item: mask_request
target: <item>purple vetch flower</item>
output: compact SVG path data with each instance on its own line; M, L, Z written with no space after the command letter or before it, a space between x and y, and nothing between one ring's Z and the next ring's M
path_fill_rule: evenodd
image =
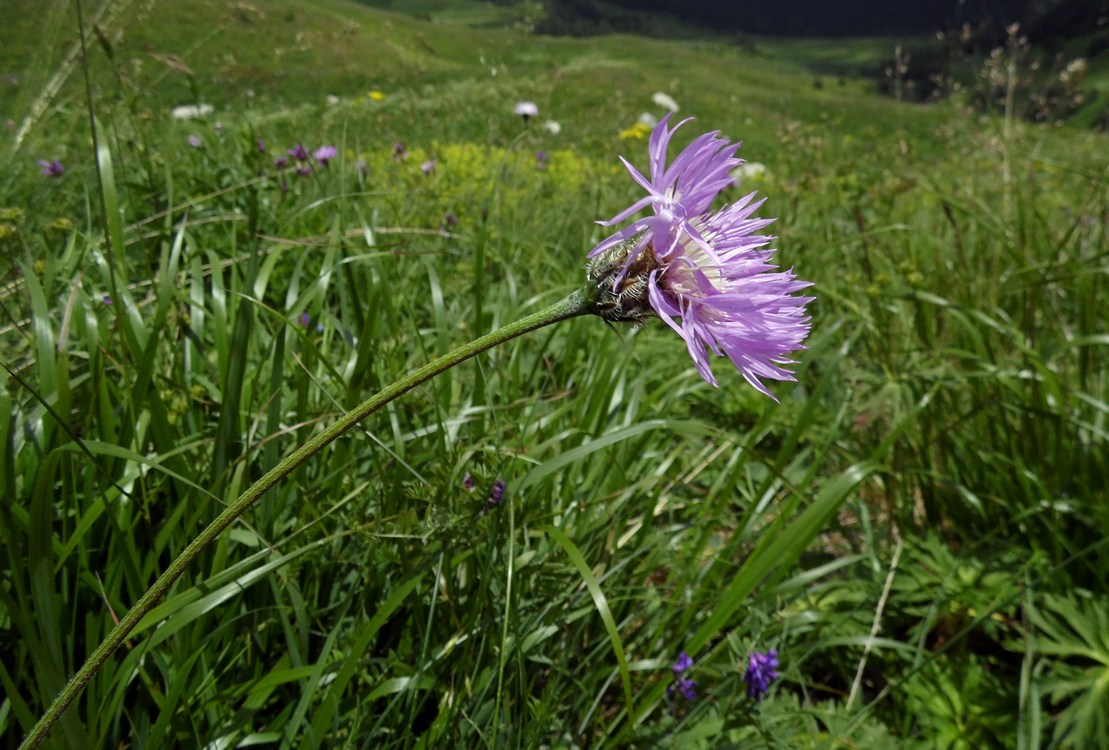
M537 105L533 102L529 101L522 101L515 104L514 113L522 117L525 123L532 117L538 116L539 112Z
M104 305L110 306L114 303L110 295L104 294L102 297L102 301Z
M49 161L45 160L39 160L38 163L41 169L41 173L43 177L59 177L63 175L65 171L65 167L60 161L54 160Z
M422 163L420 167L421 170L424 175L430 175L435 171L436 167L436 160L429 160Z
M766 695L770 684L780 676L776 670L780 666L776 650L772 649L765 653L755 651L749 656L748 667L743 678L747 685L747 696L758 702Z
M493 483L491 487L488 499L488 505L495 507L501 505L506 489L506 484L504 480L498 477Z
M190 134L187 138L187 142L190 147L195 148L200 148L203 144L203 142L199 136L195 134Z
M667 695L673 698L675 693L679 693L687 700L691 701L696 700L697 696L695 689L698 683L694 680L682 677L683 674L693 666L693 660L686 652L682 651L679 656L678 660L673 664L672 669L675 679L675 683L667 687Z
M336 147L329 145L324 145L317 149L313 154L314 157L320 165L326 167L329 161L336 158L338 153Z
M312 167L308 164L304 164L296 168L296 174L300 177L305 177L309 176L312 172Z
M668 129L669 114L653 129L649 141L649 179L621 157L631 176L648 194L602 225L611 227L649 208L652 212L610 235L589 253L588 277L598 285L597 312L607 320L639 323L655 314L681 336L701 376L712 385L717 385L709 364L708 352L727 356L752 386L774 399L761 379L795 380L785 366L795 363L789 356L800 348L811 327L804 306L814 298L794 294L812 284L796 279L792 271L779 271L770 262L775 251L766 247L774 238L757 233L774 221L753 216L763 203L752 193L714 212L711 207L715 197L732 184L731 170L743 162L735 156L738 147L711 131L696 138L667 166L667 148L676 129L689 120Z
M404 158L407 154L406 148L404 142L396 142L393 146L393 159L396 161Z
M285 169L288 165L288 158L285 156L279 156L274 158L274 166L279 170Z
M287 150L288 155L294 159L301 162L309 160L309 154L302 144L298 143L292 148L288 149Z
M475 486L475 481L471 473L467 473L463 478L461 483L463 488L467 491L472 491Z
M298 322L302 327L307 328L309 327L311 319L309 313L305 311L300 313L297 319Z

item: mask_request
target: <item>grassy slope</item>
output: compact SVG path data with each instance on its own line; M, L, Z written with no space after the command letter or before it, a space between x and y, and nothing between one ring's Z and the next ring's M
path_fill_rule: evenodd
M1106 553L1082 548L1105 538L1105 419L1105 139L1091 134L1005 124L948 106L914 108L871 96L855 81L818 90L784 45L749 53L710 43L668 43L624 37L555 40L413 19L338 1L276 1L232 8L219 2L130 4L107 32L123 86L99 51L93 67L121 194L129 287L104 307L109 281L94 212L95 184L77 78L64 89L0 178L0 206L24 209L8 254L31 284L7 275L3 353L96 450L89 460L25 390L11 384L0 405L13 418L5 464L6 616L4 742L9 744L111 621L104 604L122 612L223 499L333 413L448 346L529 310L578 284L582 252L600 237L591 220L614 213L634 192L614 162L620 152L642 165L643 142L618 137L662 89L699 122L745 140L744 155L771 168L765 183L783 261L816 282L815 331L796 386L778 385L779 407L729 380L717 391L693 378L679 342L661 325L623 341L592 321L575 321L517 343L422 390L283 486L178 585L150 651L130 649L97 681L64 732L112 746L124 737L187 747L222 737L310 745L323 735L404 748L412 725L441 742L488 747L492 726L511 745L586 743L624 731L618 659L580 573L543 526L562 528L599 579L630 663L640 746L708 746L778 736L783 746L818 746L828 734L861 744L931 746L947 731L983 747L1040 735L1019 707L1037 703L1028 681L1087 664L1024 652L1016 578L1055 608L1072 588L1094 592L1074 609L1104 607ZM267 161L252 153L255 135L277 150L298 141L341 145L341 165L281 191ZM742 697L745 653L772 645L787 653L784 687L757 712ZM60 10L44 20L44 45L17 14L8 50L42 53L27 80L45 80L56 68L67 19ZM843 709L892 564L895 521L908 542L861 686L869 717ZM179 55L219 114L207 122L171 123L165 110L193 98L187 79L146 52ZM662 693L680 649L697 657L703 701L671 706ZM558 137L521 127L510 106L527 97L564 126ZM840 512L815 544L792 523L819 498ZM506 477L514 505L484 513L484 491L497 475ZM32 159L57 155L70 167L63 181L43 182ZM883 469L855 492L840 471L870 459ZM6 93L4 111L22 111L36 87ZM434 232L448 210L460 218L453 241ZM804 576L792 565L780 542L806 549ZM318 336L295 325L301 310L324 324ZM478 476L476 496L458 489L465 472ZM425 180L416 164L435 156L438 172ZM391 160L395 140L409 144L408 161ZM534 169L534 150L551 153L548 170ZM370 163L365 183L350 166L358 156ZM1049 732L1066 704L1047 703ZM261 170L270 177L257 192L246 184ZM203 150L184 146L186 133L202 135ZM247 217L269 238L256 247Z

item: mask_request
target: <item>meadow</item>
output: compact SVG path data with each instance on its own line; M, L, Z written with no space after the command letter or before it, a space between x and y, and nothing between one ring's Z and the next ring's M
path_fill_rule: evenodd
M792 382L770 383L777 402L754 391L724 358L714 362L718 389L699 378L680 338L658 320L637 330L580 317L523 336L450 370L371 416L271 490L194 563L93 678L44 747L979 748L1109 747L1109 145L1104 134L971 111L956 99L922 107L878 97L866 80L814 80L789 42L541 38L477 3L416 17L339 0L109 2L84 8L87 46L82 56L75 5L57 0L5 20L0 57L8 82L0 92L0 136L0 547L0 746L15 748L94 647L210 520L287 454L381 388L446 351L549 305L583 285L586 253L609 232L596 225L640 197L617 157L647 165L642 114L665 115L653 95L667 93L693 121L678 137L719 129L765 169L724 196L760 191L781 264L814 283L813 328ZM777 651L780 675L757 701L744 678L752 654ZM295 148L335 147L334 158L296 160ZM205 102L211 112L175 120L171 108ZM513 113L522 99L539 107L528 121Z

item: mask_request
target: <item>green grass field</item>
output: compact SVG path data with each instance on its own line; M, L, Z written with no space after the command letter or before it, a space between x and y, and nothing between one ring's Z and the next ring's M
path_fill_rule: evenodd
M697 119L680 137L715 129L744 142L740 155L768 169L758 180L781 263L814 283L813 331L793 382L772 384L779 404L757 393L720 358L717 390L699 378L681 340L659 321L636 332L584 317L531 333L453 369L374 415L279 484L201 556L92 680L46 741L56 748L372 747L377 748L988 748L1109 747L1109 145L1105 135L981 116L953 101L922 108L877 97L865 81L827 79L820 89L788 40L732 48L718 41L530 37L516 26L527 9L430 2L413 15L337 0L110 2L84 7L90 47L83 66L74 4L19 0L0 34L0 134L0 444L0 747L15 747L97 643L210 520L280 459L379 389L449 349L552 303L583 284L585 255L607 232L597 225L639 196L616 157L645 167L647 143L627 132L661 90ZM782 673L761 703L745 695L749 654L777 649ZM338 159L302 178L273 162L296 144L337 146ZM667 695L681 651L693 657L697 699ZM205 102L215 110L201 119L173 120L171 107ZM520 99L536 101L541 115L525 125L512 108ZM873 41L837 50L838 60L871 55ZM62 162L64 175L43 177L38 160ZM496 479L508 487L500 506L487 501Z

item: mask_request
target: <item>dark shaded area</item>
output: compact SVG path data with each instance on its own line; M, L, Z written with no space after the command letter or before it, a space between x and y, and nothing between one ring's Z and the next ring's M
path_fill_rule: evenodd
M909 35L959 28L965 24L1000 29L1015 21L1026 22L1035 18L1055 17L1057 21L1051 33L1064 34L1080 29L1086 33L1109 13L1105 0L920 0L904 3L890 3L885 0L849 0L833 3L822 0L790 0L780 3L767 3L759 0L546 0L547 17L537 30L542 33L584 35L620 32L651 35L665 34L668 24L660 24L658 16L667 17L685 27L696 27L722 34L741 33L772 35L838 37L842 36Z

